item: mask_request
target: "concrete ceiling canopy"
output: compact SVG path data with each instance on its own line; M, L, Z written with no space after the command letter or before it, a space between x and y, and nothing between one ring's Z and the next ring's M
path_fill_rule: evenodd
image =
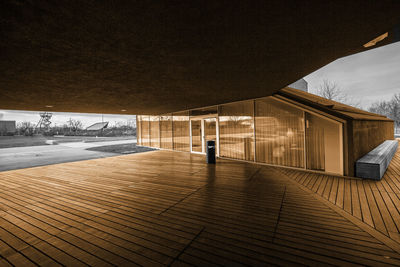
M366 50L363 45L388 31L389 36L372 47L391 43L391 31L400 21L400 1L154 1L30 1L5 0L0 2L0 109L37 110L107 113L142 114L157 114L259 97L266 96L338 58Z

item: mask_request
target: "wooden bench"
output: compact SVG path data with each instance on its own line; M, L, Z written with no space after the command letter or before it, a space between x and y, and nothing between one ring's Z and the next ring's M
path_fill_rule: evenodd
M372 179L377 180L381 180L387 168L397 149L398 145L398 141L394 140L386 140L378 146L368 153L361 158L356 161L356 177Z

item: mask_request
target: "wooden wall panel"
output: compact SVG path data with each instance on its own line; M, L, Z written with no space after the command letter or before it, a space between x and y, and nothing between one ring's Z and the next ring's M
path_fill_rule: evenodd
M352 121L353 127L353 142L348 144L351 146L352 153L352 157L349 162L353 167L352 173L349 175L354 175L354 165L357 160L372 150L384 141L387 140L394 140L394 125L393 121L376 121L356 120Z

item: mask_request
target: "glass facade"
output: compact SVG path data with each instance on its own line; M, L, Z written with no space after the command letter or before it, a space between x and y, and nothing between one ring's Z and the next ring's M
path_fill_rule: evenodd
M174 150L185 151L190 151L190 137L189 116L189 112L180 112L178 113L173 113L173 148Z
M203 148L207 140L215 140L219 156L228 158L259 162L268 164L324 171L334 173L343 174L343 133L342 124L320 115L315 115L274 97L267 97L259 99L219 105L217 109L219 113L207 115L211 111L216 112L215 107L210 111L206 108L199 111L189 113L189 111L181 112L159 116L137 116L137 137L139 145L183 151L204 153Z
M150 146L150 127L149 122L150 124L149 117L150 116L143 116L145 115L141 116L141 136L142 140L141 144L144 146Z
M166 115L160 117L160 147L166 149L173 149L172 134L172 115Z
M253 120L254 106L254 101L246 101L244 102L240 102L222 105L219 108L219 125L220 155L224 157L251 161L254 160L254 125Z
M201 120L191 120L191 132L192 150L194 152L202 152L202 133Z
M149 118L150 124L150 145L151 147L160 148L160 135L159 120L159 116L150 116L150 120Z
M307 112L305 113L306 123L306 136L307 158L307 169L324 171L334 173L340 173L343 167L342 152L341 154L342 141L341 136L342 134L340 124L319 116L314 115Z
M266 98L255 100L256 148L256 161L276 165L304 168L305 164L304 159L304 124L303 111L290 105L270 97Z
M136 126L137 126L136 130L137 140L137 145L142 145L141 140L142 140L141 135L141 116L139 115L137 115L136 120Z

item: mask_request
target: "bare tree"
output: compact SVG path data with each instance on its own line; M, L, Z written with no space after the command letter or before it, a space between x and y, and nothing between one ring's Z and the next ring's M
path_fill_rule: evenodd
M375 102L370 106L368 110L371 112L379 114L386 116L394 121L395 127L396 129L400 129L400 93L396 94L394 94L392 98L388 101L379 101Z
M28 136L29 135L33 135L34 129L34 125L33 123L24 121L17 124L17 129L19 134Z
M355 100L347 95L347 94L343 92L339 85L335 82L327 80L329 79L324 79L322 84L319 87L316 94L327 99L336 101L345 104L355 107L360 107L360 102Z
M341 102L345 99L345 95L340 89L337 84L337 83L324 79L322 84L319 87L317 93L318 95L327 99L336 101Z
M68 121L68 126L71 132L72 132L76 133L77 131L82 129L83 125L81 121L72 119L71 117Z

